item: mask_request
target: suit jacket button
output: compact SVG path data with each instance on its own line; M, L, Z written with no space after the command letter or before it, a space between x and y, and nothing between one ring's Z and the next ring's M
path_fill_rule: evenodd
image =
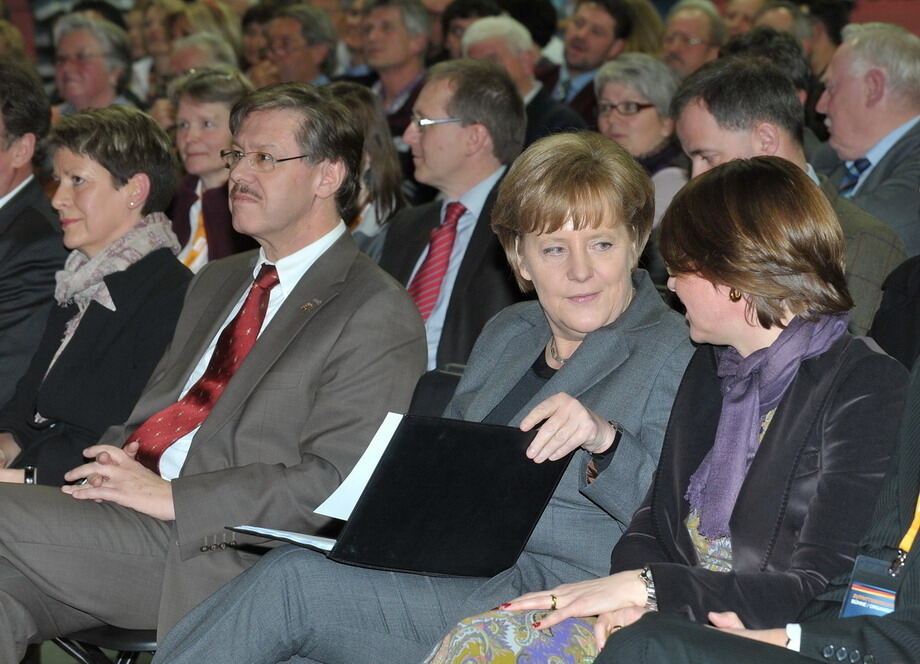
M209 547L206 545L204 545L200 547L200 552L204 553L209 551Z
M232 540L227 543L227 546L232 547L230 548L237 547L237 542L234 540Z
M850 653L849 658L850 664L857 664L862 661L861 653L858 649L854 649Z
M221 550L225 550L227 545L226 544L225 542L221 542L219 545L219 549Z
M835 652L835 647L829 644L824 647L822 651L822 656L826 659L830 659L834 656Z
M836 653L836 657L837 661L842 662L847 661L848 657L848 651L846 647L841 646L841 647L837 649Z
M212 544L211 546L210 544L209 550L213 552L214 551L218 550L218 545L216 544Z

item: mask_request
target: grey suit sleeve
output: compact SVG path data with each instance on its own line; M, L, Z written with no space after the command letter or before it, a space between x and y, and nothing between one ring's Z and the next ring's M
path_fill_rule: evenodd
M909 255L920 253L920 158L915 157L902 160L877 186L869 188L863 184L851 200L860 207L878 217L890 225L905 243ZM874 174L869 174L870 181Z
M366 299L343 325L337 339L323 359L322 375L315 377L315 389L303 396L304 402L290 406L309 409L299 439L289 444L299 446L300 464L258 463L176 478L172 483L180 555L185 559L199 554L199 544L208 538L222 539L224 526L249 523L290 530L319 530L331 521L311 511L335 489L357 461L388 410L404 412L409 404L415 383L425 368L425 335L416 311L405 293L391 287Z

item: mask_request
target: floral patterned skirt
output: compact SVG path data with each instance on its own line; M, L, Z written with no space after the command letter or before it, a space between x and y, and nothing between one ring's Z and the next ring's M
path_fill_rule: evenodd
M511 612L497 610L480 614L463 620L449 633L426 660L424 664L479 664L487 662L495 664L592 664L597 654L597 649L593 631L595 618L569 619L549 629L541 630L533 628L532 623L542 620L549 612L542 610Z

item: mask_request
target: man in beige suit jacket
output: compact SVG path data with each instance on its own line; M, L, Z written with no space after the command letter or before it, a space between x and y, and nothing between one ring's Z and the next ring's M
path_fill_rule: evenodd
M17 663L28 644L105 622L123 627L169 629L185 612L258 560L257 540L229 533L223 526L243 523L320 533L333 525L312 511L347 475L388 410L404 410L426 361L425 336L417 311L401 287L358 252L339 217L355 194L363 140L345 108L306 85L288 84L256 91L236 106L231 118L234 146L224 158L231 170L231 205L235 229L257 238L262 249L206 265L192 283L172 342L126 425L111 428L86 454L90 462L69 472L67 480L89 482L62 488L21 485L0 485L0 662ZM219 333L238 311L262 263L275 264L281 282L273 289L259 337L204 422L165 450L158 475L135 461L136 442L121 448L127 437L146 420L177 401L205 371Z

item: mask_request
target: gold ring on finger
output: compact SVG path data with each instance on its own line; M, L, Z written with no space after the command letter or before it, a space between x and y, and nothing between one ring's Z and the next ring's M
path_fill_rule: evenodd
M556 610L557 608L557 597L554 593L550 595L551 601L551 607L550 605L551 610Z

